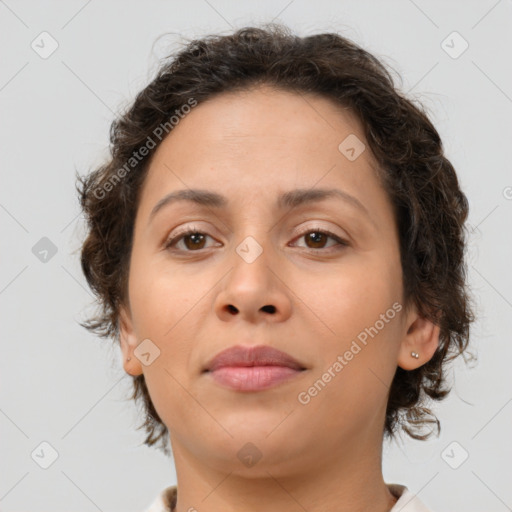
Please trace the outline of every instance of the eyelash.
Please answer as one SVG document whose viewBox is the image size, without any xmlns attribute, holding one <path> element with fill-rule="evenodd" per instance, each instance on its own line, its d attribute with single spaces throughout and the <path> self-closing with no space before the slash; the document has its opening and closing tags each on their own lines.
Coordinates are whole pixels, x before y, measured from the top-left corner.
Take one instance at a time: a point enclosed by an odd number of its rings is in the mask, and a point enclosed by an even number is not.
<svg viewBox="0 0 512 512">
<path fill-rule="evenodd" d="M 171 247 L 188 235 L 195 234 L 199 234 L 209 236 L 208 234 L 201 231 L 195 227 L 192 226 L 181 232 L 178 232 L 175 236 L 167 240 L 163 249 L 172 250 L 177 250 Z M 310 233 L 318 233 L 326 235 L 339 243 L 340 247 L 333 250 L 338 250 L 349 245 L 350 244 L 335 234 L 328 230 L 319 228 L 311 228 L 297 235 L 295 241 Z M 333 252 L 329 250 L 333 248 L 321 249 L 323 248 L 317 249 L 305 248 L 306 251 L 313 252 L 323 251 L 324 252 Z M 203 251 L 200 249 L 195 251 L 191 250 L 186 250 L 183 252 L 188 252 L 190 253 Z"/>
</svg>

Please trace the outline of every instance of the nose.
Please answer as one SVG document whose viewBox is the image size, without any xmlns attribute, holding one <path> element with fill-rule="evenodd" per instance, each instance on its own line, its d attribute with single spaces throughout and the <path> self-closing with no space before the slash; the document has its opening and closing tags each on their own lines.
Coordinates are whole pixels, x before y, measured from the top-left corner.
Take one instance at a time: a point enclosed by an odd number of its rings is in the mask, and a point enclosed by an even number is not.
<svg viewBox="0 0 512 512">
<path fill-rule="evenodd" d="M 292 308 L 292 302 L 293 294 L 286 282 L 286 277 L 281 264 L 281 272 L 279 268 L 278 255 L 271 254 L 271 250 L 264 250 L 254 259 L 245 257 L 243 250 L 243 244 L 241 244 L 230 261 L 232 268 L 225 279 L 215 300 L 214 308 L 216 313 L 222 321 L 258 323 L 263 322 L 282 322 L 289 318 Z"/>
</svg>

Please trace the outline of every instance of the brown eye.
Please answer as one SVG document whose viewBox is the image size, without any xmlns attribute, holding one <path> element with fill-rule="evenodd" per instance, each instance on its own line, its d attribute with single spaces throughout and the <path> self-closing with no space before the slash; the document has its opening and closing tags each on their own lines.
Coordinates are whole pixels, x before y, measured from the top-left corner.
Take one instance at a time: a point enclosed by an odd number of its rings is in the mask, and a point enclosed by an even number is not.
<svg viewBox="0 0 512 512">
<path fill-rule="evenodd" d="M 180 233 L 168 240 L 165 245 L 165 249 L 169 249 L 173 248 L 179 243 L 183 241 L 185 249 L 179 248 L 176 250 L 183 250 L 186 252 L 192 252 L 203 249 L 205 245 L 205 239 L 210 236 L 193 228 L 189 229 Z"/>
<path fill-rule="evenodd" d="M 206 238 L 212 238 L 207 234 L 202 232 L 192 227 L 180 233 L 179 233 L 167 241 L 164 248 L 175 251 L 196 252 L 205 248 Z M 334 245 L 334 250 L 336 250 L 336 245 L 340 248 L 350 245 L 333 233 L 329 231 L 321 229 L 314 229 L 303 233 L 296 240 L 304 239 L 306 242 L 306 249 L 316 252 L 324 248 L 326 253 Z M 329 239 L 339 243 L 328 246 L 327 246 Z M 179 243 L 183 243 L 182 247 L 178 247 Z"/>
<path fill-rule="evenodd" d="M 305 237 L 306 241 L 311 243 L 314 246 L 310 248 L 313 248 L 317 249 L 323 247 L 327 241 L 329 237 L 329 236 L 322 232 L 320 232 L 314 231 L 316 232 L 311 232 L 306 234 Z"/>
<path fill-rule="evenodd" d="M 194 232 L 194 233 L 187 235 L 186 235 L 182 237 L 187 248 L 188 249 L 202 249 L 204 245 L 205 238 L 204 234 L 198 232 Z M 187 240 L 191 242 L 187 244 Z"/>
<path fill-rule="evenodd" d="M 348 246 L 348 243 L 343 240 L 333 233 L 329 231 L 321 229 L 315 229 L 302 233 L 298 238 L 298 240 L 303 239 L 306 241 L 306 249 L 317 250 L 326 248 L 326 244 L 330 238 L 331 239 L 338 242 L 338 246 Z M 331 247 L 327 247 L 328 250 Z"/>
</svg>

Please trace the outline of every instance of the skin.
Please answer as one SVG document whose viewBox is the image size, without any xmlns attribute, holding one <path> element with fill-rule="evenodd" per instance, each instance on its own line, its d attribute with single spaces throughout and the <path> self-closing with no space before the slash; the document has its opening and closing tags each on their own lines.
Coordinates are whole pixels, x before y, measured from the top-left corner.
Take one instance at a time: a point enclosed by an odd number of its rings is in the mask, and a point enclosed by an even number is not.
<svg viewBox="0 0 512 512">
<path fill-rule="evenodd" d="M 194 508 L 202 512 L 257 511 L 389 511 L 396 501 L 384 483 L 381 467 L 382 439 L 388 393 L 397 365 L 408 371 L 423 365 L 432 357 L 439 343 L 439 328 L 403 304 L 398 232 L 391 204 L 374 171 L 375 162 L 356 115 L 325 98 L 260 87 L 241 92 L 224 93 L 193 108 L 167 136 L 152 156 L 137 212 L 129 277 L 129 304 L 120 310 L 121 343 L 126 373 L 144 376 L 155 408 L 169 430 L 178 481 L 177 512 Z M 218 385 L 203 370 L 205 363 L 220 351 L 235 344 L 268 344 L 293 356 L 308 368 L 297 376 L 273 388 L 257 392 L 238 392 Z M 367 327 L 372 326 L 395 302 L 404 306 L 306 406 L 298 402 L 298 393 L 308 390 Z M 368 215 L 337 197 L 293 208 L 275 209 L 278 194 L 297 188 L 338 188 L 354 196 L 367 208 Z M 169 192 L 192 188 L 215 191 L 228 197 L 229 206 L 218 210 L 184 201 L 164 207 L 149 223 L 151 209 Z M 191 226 L 208 236 L 200 243 L 185 237 L 170 251 L 164 244 L 178 229 Z M 338 150 L 339 144 L 354 133 L 367 147 L 353 162 Z M 235 250 L 248 235 L 255 239 L 264 252 L 249 264 Z M 161 354 L 146 367 L 133 352 L 144 339 L 150 339 Z M 249 468 L 236 455 L 248 441 L 256 447 L 262 458 Z M 307 234 L 319 229 L 328 229 L 349 244 L 344 247 L 332 238 L 312 240 Z M 411 350 L 419 353 L 419 359 L 411 358 Z"/>
</svg>

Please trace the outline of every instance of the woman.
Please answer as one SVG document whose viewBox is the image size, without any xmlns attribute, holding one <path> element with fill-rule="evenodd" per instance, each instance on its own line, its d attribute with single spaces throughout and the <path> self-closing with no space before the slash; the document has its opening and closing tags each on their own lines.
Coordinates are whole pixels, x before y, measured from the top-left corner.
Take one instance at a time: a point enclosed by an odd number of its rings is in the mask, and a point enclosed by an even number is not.
<svg viewBox="0 0 512 512">
<path fill-rule="evenodd" d="M 133 398 L 144 403 L 147 446 L 157 444 L 176 461 L 177 485 L 165 488 L 148 510 L 153 511 L 423 511 L 428 510 L 405 485 L 384 483 L 381 466 L 383 438 L 402 430 L 416 439 L 425 439 L 439 421 L 425 406 L 425 395 L 440 401 L 448 392 L 443 376 L 444 364 L 466 350 L 472 316 L 465 281 L 464 226 L 469 206 L 437 133 L 424 111 L 398 92 L 388 72 L 375 57 L 337 33 L 297 37 L 284 26 L 270 25 L 264 28 L 246 28 L 227 36 L 211 36 L 193 42 L 162 66 L 156 77 L 137 97 L 130 109 L 111 126 L 111 160 L 80 181 L 80 201 L 89 224 L 81 255 L 82 269 L 103 310 L 83 326 L 120 344 L 125 371 L 134 378 Z"/>
</svg>

